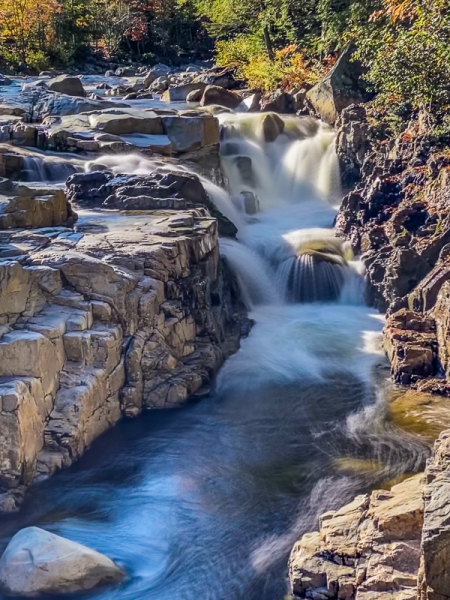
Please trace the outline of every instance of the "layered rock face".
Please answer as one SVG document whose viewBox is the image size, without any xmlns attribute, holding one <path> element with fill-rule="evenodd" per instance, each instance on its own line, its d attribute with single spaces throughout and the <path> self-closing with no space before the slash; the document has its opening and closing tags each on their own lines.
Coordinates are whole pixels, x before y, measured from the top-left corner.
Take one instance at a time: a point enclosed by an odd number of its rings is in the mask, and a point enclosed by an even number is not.
<svg viewBox="0 0 450 600">
<path fill-rule="evenodd" d="M 289 563 L 290 580 L 295 597 L 319 600 L 417 600 L 417 573 L 420 561 L 420 536 L 424 517 L 423 476 L 418 475 L 392 487 L 390 491 L 375 491 L 370 495 L 359 496 L 352 502 L 339 510 L 322 515 L 319 522 L 319 531 L 306 534 L 293 548 Z"/>
<path fill-rule="evenodd" d="M 135 416 L 144 408 L 161 408 L 177 406 L 199 390 L 205 390 L 225 357 L 238 348 L 243 314 L 232 279 L 219 257 L 217 222 L 202 205 L 192 207 L 124 215 L 117 212 L 81 214 L 76 229 L 43 220 L 26 225 L 34 230 L 7 229 L 0 233 L 0 508 L 4 510 L 15 509 L 29 483 L 75 461 L 96 437 L 124 416 Z M 72 212 L 63 194 L 67 214 Z M 17 227 L 16 221 L 5 226 Z"/>
<path fill-rule="evenodd" d="M 338 140 L 338 150 L 345 177 L 352 178 L 361 175 L 361 182 L 345 197 L 337 218 L 337 232 L 350 239 L 357 252 L 361 252 L 367 271 L 371 302 L 390 315 L 386 327 L 386 347 L 390 356 L 396 381 L 407 384 L 419 384 L 425 377 L 439 377 L 431 386 L 444 388 L 449 366 L 447 346 L 448 297 L 450 225 L 449 200 L 450 196 L 449 159 L 444 148 L 431 144 L 429 138 L 422 133 L 420 119 L 410 124 L 409 129 L 396 140 L 381 144 L 373 140 L 375 135 L 368 122 L 363 107 L 350 107 L 342 112 Z"/>
</svg>

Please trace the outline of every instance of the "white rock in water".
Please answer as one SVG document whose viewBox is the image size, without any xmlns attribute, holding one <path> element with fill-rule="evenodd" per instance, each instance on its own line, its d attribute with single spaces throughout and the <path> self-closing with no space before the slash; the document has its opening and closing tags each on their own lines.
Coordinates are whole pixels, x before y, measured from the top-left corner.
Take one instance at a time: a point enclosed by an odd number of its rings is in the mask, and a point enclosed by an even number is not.
<svg viewBox="0 0 450 600">
<path fill-rule="evenodd" d="M 35 597 L 45 594 L 61 594 L 91 589 L 95 586 L 120 581 L 124 575 L 120 568 L 108 557 L 87 547 L 36 527 L 29 527 L 19 531 L 10 541 L 0 561 L 0 590 L 3 594 L 12 596 Z"/>
</svg>

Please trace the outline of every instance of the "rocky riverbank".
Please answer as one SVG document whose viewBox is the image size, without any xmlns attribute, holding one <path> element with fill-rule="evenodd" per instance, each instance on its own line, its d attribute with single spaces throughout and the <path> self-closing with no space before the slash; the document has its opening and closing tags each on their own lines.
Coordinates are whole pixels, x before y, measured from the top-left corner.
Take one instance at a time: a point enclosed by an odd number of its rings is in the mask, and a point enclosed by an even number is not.
<svg viewBox="0 0 450 600">
<path fill-rule="evenodd" d="M 196 393 L 204 393 L 225 357 L 238 348 L 245 312 L 239 301 L 239 293 L 226 266 L 219 258 L 217 222 L 203 205 L 172 199 L 167 207 L 162 200 L 158 211 L 123 215 L 113 212 L 91 212 L 77 216 L 61 189 L 47 187 L 35 188 L 3 181 L 2 194 L 0 289 L 0 390 L 2 417 L 0 421 L 1 510 L 15 510 L 28 484 L 72 463 L 96 437 L 124 416 L 135 416 L 144 408 L 163 408 L 177 406 Z"/>
</svg>

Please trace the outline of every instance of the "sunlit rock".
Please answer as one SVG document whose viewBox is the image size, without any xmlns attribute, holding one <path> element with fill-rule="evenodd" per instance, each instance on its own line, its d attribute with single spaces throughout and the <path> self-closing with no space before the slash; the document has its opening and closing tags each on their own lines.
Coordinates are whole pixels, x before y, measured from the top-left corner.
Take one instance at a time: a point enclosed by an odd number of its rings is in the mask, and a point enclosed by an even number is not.
<svg viewBox="0 0 450 600">
<path fill-rule="evenodd" d="M 49 595 L 58 595 L 84 591 L 103 585 L 111 584 L 122 580 L 125 574 L 111 559 L 87 547 L 36 527 L 29 527 L 19 531 L 11 540 L 0 560 L 0 589 L 7 596 L 38 597 Z"/>
</svg>

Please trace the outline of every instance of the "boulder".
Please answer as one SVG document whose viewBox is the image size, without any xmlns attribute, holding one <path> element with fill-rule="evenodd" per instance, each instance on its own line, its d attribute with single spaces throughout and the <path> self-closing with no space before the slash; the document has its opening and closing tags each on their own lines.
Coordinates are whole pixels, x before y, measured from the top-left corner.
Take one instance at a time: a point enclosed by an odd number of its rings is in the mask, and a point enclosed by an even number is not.
<svg viewBox="0 0 450 600">
<path fill-rule="evenodd" d="M 130 67 L 120 67 L 116 69 L 115 74 L 116 76 L 123 77 L 133 77 L 136 75 L 136 71 L 134 68 Z"/>
<path fill-rule="evenodd" d="M 83 87 L 81 80 L 77 77 L 72 76 L 68 75 L 62 75 L 49 80 L 48 80 L 47 84 L 49 90 L 66 94 L 72 96 L 85 97 L 86 93 Z"/>
<path fill-rule="evenodd" d="M 193 91 L 201 89 L 202 91 L 206 88 L 206 84 L 202 83 L 188 83 L 168 88 L 163 95 L 162 100 L 172 102 L 185 102 L 189 94 Z"/>
<path fill-rule="evenodd" d="M 202 98 L 203 94 L 203 90 L 201 88 L 197 88 L 189 93 L 186 98 L 186 101 L 189 103 L 200 102 Z"/>
<path fill-rule="evenodd" d="M 232 109 L 236 109 L 239 105 L 241 101 L 238 95 L 219 86 L 215 85 L 208 85 L 205 89 L 200 104 L 202 106 L 217 105 Z"/>
<path fill-rule="evenodd" d="M 110 558 L 87 547 L 36 527 L 28 527 L 21 530 L 12 538 L 0 560 L 0 588 L 3 594 L 10 596 L 37 597 L 48 595 L 59 595 L 89 590 L 98 586 L 117 582 L 123 579 L 124 573 Z"/>
<path fill-rule="evenodd" d="M 169 138 L 175 153 L 184 153 L 219 144 L 219 125 L 217 119 L 207 114 L 199 114 L 197 113 L 191 116 L 161 116 L 165 133 Z"/>
<path fill-rule="evenodd" d="M 12 80 L 5 76 L 0 74 L 0 86 L 8 86 L 12 84 Z"/>
<path fill-rule="evenodd" d="M 284 132 L 285 122 L 275 113 L 268 113 L 262 117 L 259 127 L 260 135 L 264 141 L 269 142 L 273 142 L 280 134 Z"/>
<path fill-rule="evenodd" d="M 353 104 L 359 104 L 370 99 L 371 95 L 367 93 L 362 82 L 362 77 L 364 71 L 359 61 L 351 61 L 354 50 L 353 46 L 349 45 L 343 52 L 330 72 L 323 80 L 318 83 L 310 90 L 306 93 L 306 100 L 315 112 L 320 116 L 322 120 L 331 125 L 335 123 L 341 111 L 345 108 Z"/>
<path fill-rule="evenodd" d="M 294 104 L 292 96 L 280 89 L 275 91 L 262 98 L 261 103 L 261 110 L 264 112 L 289 113 L 295 112 Z"/>
<path fill-rule="evenodd" d="M 150 91 L 156 93 L 160 93 L 160 94 L 167 90 L 169 86 L 169 81 L 168 76 L 164 75 L 155 79 L 149 87 Z"/>
<path fill-rule="evenodd" d="M 162 64 L 158 64 L 151 68 L 146 74 L 144 78 L 144 84 L 147 89 L 151 84 L 152 84 L 160 77 L 166 76 L 170 71 L 170 67 Z"/>
</svg>

